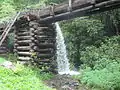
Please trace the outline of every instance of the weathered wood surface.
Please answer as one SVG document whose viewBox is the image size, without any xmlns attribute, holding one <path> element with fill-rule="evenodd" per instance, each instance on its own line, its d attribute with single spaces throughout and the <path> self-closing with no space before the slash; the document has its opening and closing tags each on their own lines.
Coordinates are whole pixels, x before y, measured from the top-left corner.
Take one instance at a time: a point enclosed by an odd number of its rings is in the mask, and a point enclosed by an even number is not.
<svg viewBox="0 0 120 90">
<path fill-rule="evenodd" d="M 48 59 L 53 57 L 55 55 L 53 54 L 38 54 L 38 56 L 37 54 L 38 58 L 44 59 Z"/>
<path fill-rule="evenodd" d="M 16 27 L 15 38 L 15 50 L 18 55 L 18 60 L 21 61 L 31 61 L 29 62 L 33 61 L 37 63 L 37 65 L 47 66 L 46 65 L 49 67 L 50 66 L 52 61 L 55 54 L 54 51 L 55 53 L 55 38 L 56 34 L 55 33 L 55 29 L 54 29 L 52 24 L 41 24 L 36 21 L 30 21 L 29 24 L 23 27 L 17 25 Z M 31 54 L 34 54 L 34 52 L 37 59 L 35 58 L 34 60 L 34 56 Z M 29 28 L 27 28 L 28 26 L 29 26 Z"/>
<path fill-rule="evenodd" d="M 91 5 L 92 4 L 93 6 L 93 2 L 92 1 L 94 0 L 74 0 L 72 4 L 72 10 L 74 10 L 86 7 Z M 63 13 L 68 12 L 69 3 L 67 2 L 65 3 L 54 6 L 54 13 L 53 11 L 54 15 Z M 41 10 L 40 13 L 40 17 L 43 18 L 48 17 L 46 16 L 51 16 L 52 10 L 51 11 L 51 6 L 50 6 L 46 8 Z M 94 3 L 95 5 L 95 2 Z"/>
<path fill-rule="evenodd" d="M 52 48 L 44 49 L 40 49 L 39 48 L 35 49 L 36 52 L 43 53 L 52 53 L 54 50 Z"/>
<path fill-rule="evenodd" d="M 31 43 L 33 41 L 29 40 L 21 40 L 16 42 L 19 44 L 20 43 Z"/>
<path fill-rule="evenodd" d="M 17 52 L 17 54 L 22 55 L 27 55 L 25 56 L 30 55 L 33 53 L 29 52 Z"/>
<path fill-rule="evenodd" d="M 17 39 L 22 40 L 28 40 L 32 37 L 30 36 L 19 36 L 21 37 L 17 37 Z"/>
<path fill-rule="evenodd" d="M 54 10 L 54 16 L 50 15 L 49 14 L 48 12 L 51 12 L 49 9 L 42 11 L 41 12 L 43 16 L 40 17 L 44 17 L 44 18 L 40 20 L 44 22 L 50 23 L 58 21 L 66 20 L 71 19 L 77 17 L 79 17 L 92 14 L 96 12 L 96 13 L 100 11 L 101 12 L 103 11 L 101 10 L 105 11 L 109 9 L 107 8 L 112 9 L 114 9 L 112 8 L 114 5 L 114 8 L 118 8 L 120 7 L 120 0 L 107 0 L 107 1 L 105 0 L 105 1 L 98 3 L 91 4 L 89 3 L 85 3 L 81 5 L 81 3 L 77 2 L 79 3 L 73 3 L 73 8 L 71 12 L 67 11 L 68 7 L 64 7 L 64 5 L 60 6 L 56 6 Z M 63 9 L 63 13 L 62 11 Z M 45 12 L 46 10 L 47 12 Z M 61 13 L 58 13 L 59 12 Z M 104 8 L 104 10 L 103 9 Z"/>
<path fill-rule="evenodd" d="M 20 50 L 24 50 L 22 51 L 26 50 L 30 50 L 31 49 L 30 46 L 18 46 L 17 49 Z"/>
<path fill-rule="evenodd" d="M 27 57 L 22 56 L 24 57 L 20 56 L 22 57 L 20 57 L 19 55 L 18 60 L 23 61 L 29 61 L 33 58 Z"/>
<path fill-rule="evenodd" d="M 18 36 L 25 36 L 31 34 L 29 32 L 25 32 L 19 33 L 16 32 Z"/>
</svg>

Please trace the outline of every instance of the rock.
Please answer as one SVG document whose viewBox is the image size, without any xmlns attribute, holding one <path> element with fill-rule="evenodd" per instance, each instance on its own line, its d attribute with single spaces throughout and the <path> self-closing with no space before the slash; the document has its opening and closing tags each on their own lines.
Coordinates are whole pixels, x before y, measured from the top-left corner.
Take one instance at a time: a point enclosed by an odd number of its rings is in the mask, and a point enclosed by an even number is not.
<svg viewBox="0 0 120 90">
<path fill-rule="evenodd" d="M 55 77 L 50 80 L 47 81 L 47 84 L 51 87 L 53 87 L 57 89 L 58 90 L 78 90 L 79 86 L 79 81 L 74 79 L 68 75 L 56 75 Z"/>
<path fill-rule="evenodd" d="M 15 67 L 13 63 L 9 61 L 6 61 L 1 64 L 0 65 L 1 66 L 2 66 L 9 69 L 14 69 Z"/>
</svg>

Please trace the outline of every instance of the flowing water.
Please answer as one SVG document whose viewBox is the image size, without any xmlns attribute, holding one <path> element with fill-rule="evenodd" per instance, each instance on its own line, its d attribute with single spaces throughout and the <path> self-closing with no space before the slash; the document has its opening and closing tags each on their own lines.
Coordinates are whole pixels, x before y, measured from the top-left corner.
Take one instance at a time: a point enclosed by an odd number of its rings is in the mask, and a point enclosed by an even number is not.
<svg viewBox="0 0 120 90">
<path fill-rule="evenodd" d="M 56 37 L 57 49 L 57 59 L 58 69 L 58 73 L 62 75 L 63 74 L 75 75 L 79 74 L 79 73 L 75 71 L 71 71 L 70 68 L 69 60 L 67 56 L 66 46 L 64 42 L 64 38 L 60 27 L 58 22 L 55 23 L 57 35 Z"/>
</svg>

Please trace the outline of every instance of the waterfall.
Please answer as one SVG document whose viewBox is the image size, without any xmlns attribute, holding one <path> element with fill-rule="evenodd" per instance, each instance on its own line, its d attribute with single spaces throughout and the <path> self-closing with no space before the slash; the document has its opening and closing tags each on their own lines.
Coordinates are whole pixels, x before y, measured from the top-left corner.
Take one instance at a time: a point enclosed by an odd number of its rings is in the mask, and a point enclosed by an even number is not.
<svg viewBox="0 0 120 90">
<path fill-rule="evenodd" d="M 67 56 L 66 46 L 64 42 L 64 38 L 60 27 L 58 22 L 55 23 L 57 35 L 56 37 L 57 49 L 57 57 L 58 71 L 59 74 L 66 74 L 75 75 L 80 73 L 74 71 L 70 71 L 70 67 L 69 60 Z"/>
</svg>

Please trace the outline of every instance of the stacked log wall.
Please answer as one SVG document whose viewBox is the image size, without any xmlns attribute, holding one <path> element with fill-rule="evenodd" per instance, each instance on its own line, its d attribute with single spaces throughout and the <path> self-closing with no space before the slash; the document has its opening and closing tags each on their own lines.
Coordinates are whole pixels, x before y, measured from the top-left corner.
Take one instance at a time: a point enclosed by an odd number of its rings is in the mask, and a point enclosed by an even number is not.
<svg viewBox="0 0 120 90">
<path fill-rule="evenodd" d="M 34 44 L 32 49 L 33 49 L 36 54 L 37 58 L 38 59 L 34 59 L 35 61 L 39 66 L 40 67 L 47 66 L 47 68 L 50 68 L 56 65 L 55 59 L 56 43 L 56 34 L 55 29 L 53 24 L 48 24 L 35 22 L 31 21 L 33 22 L 30 22 L 31 30 L 34 31 L 34 34 L 32 38 L 33 38 L 33 43 L 34 41 L 33 45 Z"/>
<path fill-rule="evenodd" d="M 14 25 L 16 25 L 15 34 L 15 43 L 14 50 L 17 54 L 18 55 L 18 59 L 19 61 L 28 62 L 32 62 L 32 64 L 34 63 L 40 67 L 44 67 L 42 66 L 49 68 L 49 69 L 54 67 L 54 70 L 56 66 L 57 68 L 56 59 L 55 61 L 56 45 L 56 34 L 54 26 L 54 24 L 51 24 L 39 23 L 39 21 L 35 20 L 31 21 L 27 21 L 25 22 L 21 20 L 20 22 L 20 20 Z"/>
</svg>

